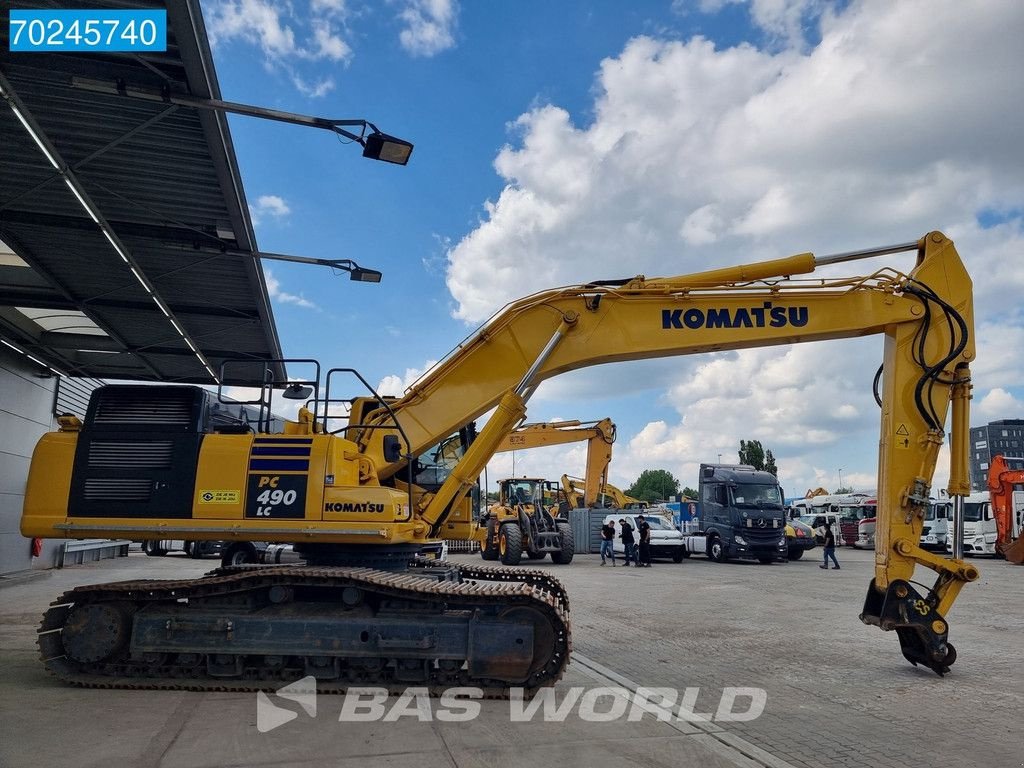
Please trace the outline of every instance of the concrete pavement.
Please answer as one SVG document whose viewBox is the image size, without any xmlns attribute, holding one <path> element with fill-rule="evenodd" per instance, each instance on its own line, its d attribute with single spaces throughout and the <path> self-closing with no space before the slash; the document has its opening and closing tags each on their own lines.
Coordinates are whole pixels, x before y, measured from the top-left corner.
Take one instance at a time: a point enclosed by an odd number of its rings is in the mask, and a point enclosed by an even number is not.
<svg viewBox="0 0 1024 768">
<path fill-rule="evenodd" d="M 655 707 L 639 721 L 586 722 L 579 699 L 564 722 L 546 722 L 541 712 L 529 722 L 511 722 L 509 701 L 481 701 L 479 717 L 464 723 L 404 716 L 393 722 L 338 722 L 343 697 L 319 696 L 315 718 L 286 702 L 298 716 L 268 733 L 258 731 L 255 694 L 70 689 L 48 677 L 37 659 L 34 638 L 37 621 L 51 599 L 73 585 L 147 577 L 177 578 L 205 573 L 216 561 L 140 556 L 0 581 L 0 655 L 5 673 L 0 682 L 0 766 L 57 764 L 182 767 L 283 765 L 396 766 L 558 765 L 597 768 L 623 765 L 794 766 L 1017 765 L 1024 759 L 1016 723 L 1024 703 L 1018 648 L 1024 625 L 1024 568 L 978 559 L 983 579 L 965 588 L 950 619 L 960 659 L 945 679 L 903 661 L 895 635 L 862 625 L 857 618 L 871 572 L 871 554 L 842 549 L 842 571 L 821 571 L 815 558 L 784 565 L 714 564 L 698 557 L 639 570 L 601 567 L 597 556 L 578 556 L 570 567 L 546 565 L 564 581 L 571 596 L 575 661 L 555 691 L 555 704 L 603 687 L 629 699 L 639 687 L 666 687 L 689 693 L 693 711 L 715 714 L 725 687 L 764 689 L 764 713 L 749 722 L 658 721 Z"/>
</svg>

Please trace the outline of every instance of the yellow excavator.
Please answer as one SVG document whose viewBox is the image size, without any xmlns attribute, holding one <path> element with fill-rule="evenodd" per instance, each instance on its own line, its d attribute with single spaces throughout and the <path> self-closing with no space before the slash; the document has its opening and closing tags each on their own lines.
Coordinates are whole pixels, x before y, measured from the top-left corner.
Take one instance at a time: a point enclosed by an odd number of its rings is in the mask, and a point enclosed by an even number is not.
<svg viewBox="0 0 1024 768">
<path fill-rule="evenodd" d="M 586 479 L 563 475 L 560 484 L 571 500 L 575 500 L 575 507 L 592 507 L 596 506 L 617 509 L 646 509 L 651 506 L 647 502 L 628 495 L 607 481 L 600 483 L 594 495 L 594 501 L 587 503 L 585 492 L 591 485 Z"/>
<path fill-rule="evenodd" d="M 608 468 L 612 457 L 612 446 L 616 438 L 616 426 L 608 417 L 599 421 L 581 422 L 577 420 L 542 423 L 524 424 L 508 435 L 499 445 L 496 452 L 503 452 L 558 445 L 587 440 L 587 455 L 584 479 L 573 479 L 582 484 L 582 492 L 574 486 L 569 499 L 579 495 L 579 503 L 574 506 L 595 506 L 599 490 L 606 484 Z"/>
<path fill-rule="evenodd" d="M 541 560 L 549 553 L 555 564 L 569 564 L 573 560 L 575 543 L 567 515 L 572 506 L 571 499 L 556 483 L 539 478 L 511 478 L 499 481 L 499 498 L 497 503 L 488 507 L 480 519 L 481 557 L 487 561 L 499 560 L 505 565 L 518 565 L 523 555 L 533 560 Z M 615 424 L 608 418 L 593 422 L 568 421 L 524 424 L 508 435 L 499 445 L 496 452 L 503 452 L 563 444 L 584 440 L 588 442 L 586 472 L 591 488 L 596 489 L 605 481 L 616 434 Z"/>
<path fill-rule="evenodd" d="M 875 569 L 861 615 L 862 622 L 897 631 L 905 658 L 944 674 L 956 658 L 946 618 L 962 586 L 980 576 L 975 566 L 924 551 L 918 544 L 947 418 L 951 410 L 949 495 L 960 505 L 967 492 L 969 364 L 974 358 L 972 284 L 951 240 L 934 231 L 913 242 L 822 257 L 808 254 L 673 277 L 608 280 L 538 292 L 508 305 L 397 399 L 381 398 L 350 368 L 333 369 L 312 387 L 314 406 L 279 434 L 211 428 L 211 394 L 195 386 L 109 386 L 96 390 L 84 420 L 62 418 L 59 431 L 43 435 L 33 454 L 20 530 L 29 537 L 244 540 L 293 543 L 305 565 L 222 568 L 203 578 L 163 582 L 149 580 L 78 587 L 58 597 L 43 619 L 38 639 L 43 663 L 59 678 L 78 685 L 236 690 L 271 688 L 302 675 L 314 675 L 326 692 L 361 686 L 475 686 L 498 695 L 517 685 L 531 691 L 558 680 L 569 659 L 568 600 L 559 582 L 539 570 L 416 562 L 415 553 L 428 540 L 479 536 L 470 490 L 499 445 L 525 416 L 527 400 L 541 381 L 564 372 L 602 363 L 879 334 L 884 336 L 883 364 L 876 378 L 881 415 Z M 799 279 L 817 267 L 900 252 L 917 255 L 909 275 L 887 267 L 859 277 Z M 318 404 L 336 402 L 339 377 L 361 380 L 369 394 L 350 400 L 347 422 L 337 427 Z M 437 445 L 458 433 L 463 445 L 456 460 L 431 462 Z M 935 583 L 921 593 L 911 580 L 918 565 L 937 571 Z M 471 425 L 492 410 L 478 435 Z"/>
</svg>

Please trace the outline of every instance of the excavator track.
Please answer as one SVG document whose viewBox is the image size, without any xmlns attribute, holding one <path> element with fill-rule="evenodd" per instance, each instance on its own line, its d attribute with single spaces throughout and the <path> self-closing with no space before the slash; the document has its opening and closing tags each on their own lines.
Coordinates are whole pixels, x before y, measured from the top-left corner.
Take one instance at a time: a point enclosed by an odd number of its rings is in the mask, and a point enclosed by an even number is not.
<svg viewBox="0 0 1024 768">
<path fill-rule="evenodd" d="M 453 568 L 458 575 L 458 580 L 497 582 L 521 582 L 545 592 L 555 598 L 558 603 L 565 612 L 569 612 L 570 606 L 568 595 L 561 582 L 542 569 L 529 569 L 517 567 L 505 567 L 470 565 L 451 563 L 445 563 L 446 567 Z M 268 566 L 248 564 L 244 565 L 220 567 L 209 572 L 206 576 L 217 576 L 245 571 L 261 570 Z M 437 561 L 425 560 L 418 560 L 409 564 L 410 571 L 422 570 L 427 571 L 438 566 Z M 292 567 L 305 567 L 295 563 Z"/>
<path fill-rule="evenodd" d="M 316 677 L 318 693 L 343 693 L 350 687 L 378 687 L 396 693 L 418 686 L 437 696 L 450 687 L 478 687 L 486 697 L 507 698 L 510 688 L 523 688 L 525 696 L 556 682 L 566 670 L 572 645 L 564 588 L 542 571 L 469 567 L 426 563 L 398 573 L 362 568 L 295 565 L 222 568 L 196 580 L 143 580 L 77 587 L 56 599 L 43 617 L 38 637 L 41 658 L 48 671 L 64 682 L 85 687 L 214 691 L 270 691 L 309 675 Z"/>
<path fill-rule="evenodd" d="M 560 581 L 550 575 L 547 571 L 540 569 L 531 569 L 516 567 L 504 567 L 455 564 L 461 578 L 477 581 L 500 582 L 521 582 L 547 593 L 555 598 L 560 606 L 565 612 L 569 612 L 570 608 L 568 595 Z M 432 564 L 428 561 L 418 563 L 413 567 L 429 568 Z"/>
</svg>

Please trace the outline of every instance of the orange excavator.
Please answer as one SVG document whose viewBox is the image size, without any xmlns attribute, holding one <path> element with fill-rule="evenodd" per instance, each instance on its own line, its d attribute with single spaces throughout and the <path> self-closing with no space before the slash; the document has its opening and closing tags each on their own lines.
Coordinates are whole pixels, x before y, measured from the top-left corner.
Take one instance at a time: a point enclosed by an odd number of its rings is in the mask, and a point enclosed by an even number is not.
<svg viewBox="0 0 1024 768">
<path fill-rule="evenodd" d="M 996 522 L 997 538 L 995 545 L 996 553 L 1004 556 L 1009 562 L 1020 565 L 1024 563 L 1024 504 L 1014 508 L 1013 499 L 1014 485 L 1024 485 L 1024 469 L 1011 469 L 1006 458 L 1001 455 L 995 455 L 990 463 L 988 479 L 988 487 L 993 514 Z"/>
</svg>

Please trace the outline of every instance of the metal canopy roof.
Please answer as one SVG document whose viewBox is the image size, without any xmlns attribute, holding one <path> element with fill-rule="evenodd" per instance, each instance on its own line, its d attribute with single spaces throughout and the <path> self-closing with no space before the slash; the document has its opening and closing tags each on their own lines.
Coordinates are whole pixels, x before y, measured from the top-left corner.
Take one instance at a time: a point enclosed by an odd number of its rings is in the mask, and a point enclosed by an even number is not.
<svg viewBox="0 0 1024 768">
<path fill-rule="evenodd" d="M 257 247 L 225 115 L 219 113 L 101 93 L 80 87 L 87 81 L 155 89 L 207 98 L 221 98 L 198 0 L 167 0 L 168 51 L 151 54 L 58 54 L 9 52 L 7 18 L 0 27 L 0 260 L 0 341 L 67 375 L 212 384 L 224 358 L 278 359 L 282 357 L 262 268 L 253 254 Z M 89 1 L 89 8 L 125 9 L 163 7 L 159 2 Z M 35 0 L 13 3 L 24 8 L 67 7 L 66 3 Z M 235 366 L 227 373 L 252 376 L 259 366 Z"/>
</svg>

